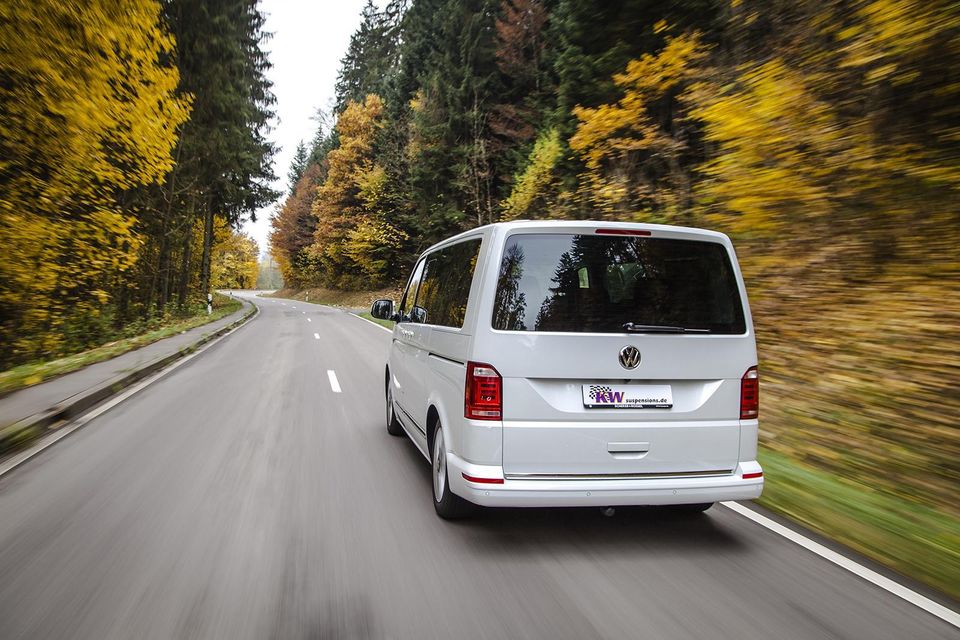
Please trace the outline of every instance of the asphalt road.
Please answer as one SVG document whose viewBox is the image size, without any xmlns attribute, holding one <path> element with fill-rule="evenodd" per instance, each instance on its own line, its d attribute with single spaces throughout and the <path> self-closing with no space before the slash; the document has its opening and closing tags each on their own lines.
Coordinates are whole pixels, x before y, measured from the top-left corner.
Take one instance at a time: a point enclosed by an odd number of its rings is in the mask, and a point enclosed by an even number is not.
<svg viewBox="0 0 960 640">
<path fill-rule="evenodd" d="M 443 522 L 432 513 L 429 465 L 409 441 L 385 434 L 381 379 L 390 334 L 362 320 L 329 308 L 263 299 L 261 314 L 246 326 L 0 480 L 0 638 L 575 638 L 738 638 L 830 638 L 912 640 L 959 637 L 956 629 L 721 506 L 698 518 L 680 519 L 645 510 L 621 510 L 611 519 L 596 510 L 497 510 L 465 522 Z M 333 370 L 343 392 L 333 392 L 327 371 Z"/>
</svg>

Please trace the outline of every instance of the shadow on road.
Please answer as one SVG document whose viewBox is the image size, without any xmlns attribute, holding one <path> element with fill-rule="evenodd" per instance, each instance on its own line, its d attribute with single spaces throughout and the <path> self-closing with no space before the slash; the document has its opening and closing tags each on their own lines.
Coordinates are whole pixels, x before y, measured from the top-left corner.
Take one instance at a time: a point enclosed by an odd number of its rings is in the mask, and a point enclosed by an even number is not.
<svg viewBox="0 0 960 640">
<path fill-rule="evenodd" d="M 478 508 L 472 516 L 459 521 L 442 521 L 431 513 L 429 517 L 436 518 L 435 526 L 448 528 L 448 533 L 459 537 L 476 552 L 493 555 L 516 556 L 519 548 L 534 556 L 538 554 L 551 555 L 574 549 L 604 556 L 639 557 L 649 554 L 658 556 L 675 555 L 687 557 L 721 553 L 729 555 L 748 550 L 746 544 L 720 523 L 713 513 L 718 507 L 699 514 L 675 513 L 666 508 L 648 507 L 617 507 L 613 517 L 604 516 L 600 508 Z M 415 468 L 419 479 L 416 489 L 428 505 L 432 493 L 430 467 L 409 439 L 403 438 L 403 463 Z"/>
</svg>

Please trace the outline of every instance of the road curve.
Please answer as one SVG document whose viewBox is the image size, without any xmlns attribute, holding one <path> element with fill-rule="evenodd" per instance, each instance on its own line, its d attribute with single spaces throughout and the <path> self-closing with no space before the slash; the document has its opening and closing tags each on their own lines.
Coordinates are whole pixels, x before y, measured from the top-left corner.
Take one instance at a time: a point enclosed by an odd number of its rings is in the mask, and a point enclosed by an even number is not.
<svg viewBox="0 0 960 640">
<path fill-rule="evenodd" d="M 611 519 L 596 510 L 489 511 L 469 521 L 445 522 L 433 515 L 428 464 L 409 441 L 385 434 L 381 379 L 390 334 L 360 319 L 326 307 L 263 298 L 261 315 L 243 328 L 0 480 L 0 638 L 573 638 L 737 638 L 829 638 L 911 640 L 958 637 L 956 629 L 724 508 L 714 508 L 701 518 L 679 519 L 644 510 L 621 510 Z M 328 371 L 333 371 L 342 392 L 335 392 Z"/>
</svg>

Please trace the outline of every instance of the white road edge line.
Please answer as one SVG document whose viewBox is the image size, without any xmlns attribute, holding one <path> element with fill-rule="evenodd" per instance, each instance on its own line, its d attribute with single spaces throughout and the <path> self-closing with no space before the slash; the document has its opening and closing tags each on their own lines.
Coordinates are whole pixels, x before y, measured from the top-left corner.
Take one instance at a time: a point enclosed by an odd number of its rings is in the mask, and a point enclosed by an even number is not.
<svg viewBox="0 0 960 640">
<path fill-rule="evenodd" d="M 348 315 L 352 316 L 365 321 L 381 329 L 392 333 L 392 329 L 388 328 L 373 321 L 353 313 L 348 312 Z"/>
<path fill-rule="evenodd" d="M 319 333 L 314 333 L 314 338 L 318 340 L 320 339 Z"/>
<path fill-rule="evenodd" d="M 328 370 L 327 373 L 330 383 L 333 392 L 337 393 L 341 393 L 342 391 L 335 372 L 334 370 Z"/>
<path fill-rule="evenodd" d="M 722 505 L 846 570 L 920 608 L 954 626 L 960 628 L 960 614 L 828 548 L 736 502 L 724 501 Z"/>
<path fill-rule="evenodd" d="M 240 329 L 250 324 L 260 312 L 259 306 L 247 299 L 256 310 L 253 316 L 246 321 L 222 335 L 210 341 L 193 353 L 182 358 L 89 411 L 69 421 L 66 425 L 43 439 L 31 448 L 11 458 L 0 466 L 0 478 L 10 472 L 88 423 L 153 383 L 158 381 Z"/>
</svg>

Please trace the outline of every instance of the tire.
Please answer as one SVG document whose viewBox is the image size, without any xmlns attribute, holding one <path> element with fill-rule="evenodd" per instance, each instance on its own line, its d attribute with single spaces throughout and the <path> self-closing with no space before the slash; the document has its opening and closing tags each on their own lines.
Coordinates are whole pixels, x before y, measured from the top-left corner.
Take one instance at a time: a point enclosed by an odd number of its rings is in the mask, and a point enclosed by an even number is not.
<svg viewBox="0 0 960 640">
<path fill-rule="evenodd" d="M 437 421 L 434 428 L 434 433 L 431 460 L 431 472 L 433 491 L 434 505 L 437 515 L 444 519 L 456 519 L 468 515 L 471 511 L 472 504 L 450 491 L 449 480 L 447 469 L 445 444 L 441 424 Z"/>
<path fill-rule="evenodd" d="M 400 436 L 404 434 L 404 430 L 397 417 L 395 411 L 392 393 L 392 386 L 388 378 L 385 391 L 386 409 L 386 432 L 392 436 Z"/>
</svg>

